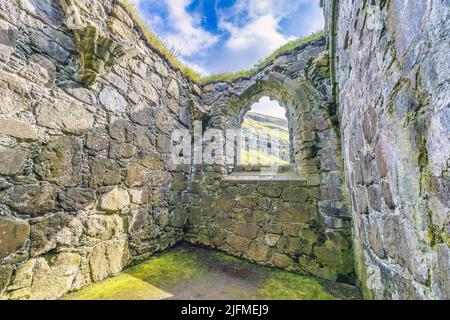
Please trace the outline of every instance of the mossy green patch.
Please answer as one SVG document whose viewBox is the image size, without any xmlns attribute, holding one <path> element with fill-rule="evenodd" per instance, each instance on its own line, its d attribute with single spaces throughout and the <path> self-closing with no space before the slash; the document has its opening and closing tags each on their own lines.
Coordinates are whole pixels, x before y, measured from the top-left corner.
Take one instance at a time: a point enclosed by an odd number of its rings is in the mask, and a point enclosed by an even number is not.
<svg viewBox="0 0 450 320">
<path fill-rule="evenodd" d="M 337 298 L 327 292 L 325 288 L 318 280 L 311 277 L 298 275 L 277 270 L 274 270 L 270 272 L 268 277 L 258 289 L 258 293 L 262 299 L 275 300 L 334 300 Z"/>
<path fill-rule="evenodd" d="M 202 276 L 206 271 L 206 267 L 198 263 L 196 257 L 185 250 L 181 249 L 169 252 L 157 257 L 154 257 L 147 262 L 128 268 L 122 274 L 92 285 L 80 291 L 69 295 L 66 299 L 83 300 L 150 300 L 170 298 L 174 295 L 166 290 L 171 288 L 179 282 Z"/>
<path fill-rule="evenodd" d="M 195 255 L 193 255 L 188 251 L 181 249 L 168 252 L 158 257 L 154 257 L 148 262 L 132 267 L 125 271 L 128 274 L 154 285 L 168 287 L 175 285 L 177 282 L 190 279 L 194 277 L 199 277 L 203 275 L 207 272 L 207 267 L 198 262 L 198 261 Z"/>
<path fill-rule="evenodd" d="M 67 300 L 158 300 L 172 297 L 172 294 L 161 289 L 133 276 L 124 273 L 114 277 L 94 284 L 80 291 L 71 294 L 66 297 Z"/>
<path fill-rule="evenodd" d="M 275 269 L 259 266 L 238 258 L 232 257 L 224 253 L 186 246 L 181 246 L 148 261 L 125 270 L 122 274 L 92 285 L 77 292 L 69 294 L 65 299 L 78 300 L 147 300 L 170 299 L 245 299 L 249 300 L 274 299 L 299 300 L 309 299 L 319 300 L 357 298 L 357 295 L 349 295 L 341 288 L 342 284 L 335 284 L 333 289 L 322 281 L 313 277 L 298 275 Z"/>
</svg>

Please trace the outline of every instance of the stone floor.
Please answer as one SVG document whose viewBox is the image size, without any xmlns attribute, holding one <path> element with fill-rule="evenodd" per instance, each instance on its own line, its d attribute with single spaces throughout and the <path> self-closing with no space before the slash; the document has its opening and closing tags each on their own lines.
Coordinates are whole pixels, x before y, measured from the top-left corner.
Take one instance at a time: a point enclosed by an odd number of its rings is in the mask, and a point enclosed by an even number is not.
<svg viewBox="0 0 450 320">
<path fill-rule="evenodd" d="M 144 300 L 177 299 L 196 300 L 207 299 L 225 299 L 234 300 L 238 299 L 259 300 L 267 299 L 298 300 L 360 299 L 360 292 L 353 286 L 325 281 L 313 277 L 297 275 L 282 271 L 258 266 L 218 252 L 182 245 L 168 252 L 153 258 L 146 262 L 128 269 L 114 277 L 92 285 L 86 288 L 68 295 L 64 299 L 81 300 Z"/>
</svg>

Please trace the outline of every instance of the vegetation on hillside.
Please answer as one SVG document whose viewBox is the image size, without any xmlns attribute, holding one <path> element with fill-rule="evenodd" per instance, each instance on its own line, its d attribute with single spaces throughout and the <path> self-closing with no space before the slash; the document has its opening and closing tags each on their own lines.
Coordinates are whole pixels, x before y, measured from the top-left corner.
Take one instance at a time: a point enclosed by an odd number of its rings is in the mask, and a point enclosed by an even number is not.
<svg viewBox="0 0 450 320">
<path fill-rule="evenodd" d="M 285 122 L 281 119 L 262 114 L 249 112 L 244 118 L 242 126 L 244 137 L 244 140 L 247 136 L 250 139 L 256 140 L 258 135 L 264 136 L 268 135 L 273 139 L 278 141 L 273 147 L 282 145 L 289 146 L 289 136 L 287 120 Z M 288 162 L 272 154 L 266 153 L 264 149 L 260 150 L 255 149 L 251 143 L 248 150 L 241 150 L 241 164 L 287 164 Z M 281 151 L 288 153 L 290 150 L 282 149 Z"/>
<path fill-rule="evenodd" d="M 281 54 L 289 52 L 295 48 L 305 43 L 318 39 L 323 36 L 323 32 L 318 32 L 304 38 L 293 40 L 287 43 L 275 51 L 267 57 L 259 61 L 254 67 L 249 70 L 245 70 L 232 73 L 225 73 L 208 76 L 202 78 L 197 72 L 181 63 L 177 56 L 175 49 L 170 49 L 165 42 L 152 31 L 150 29 L 146 23 L 140 16 L 135 7 L 129 0 L 118 0 L 134 19 L 142 31 L 149 44 L 157 50 L 174 66 L 182 71 L 182 73 L 190 79 L 198 83 L 206 83 L 216 81 L 225 81 L 229 82 L 241 77 L 246 77 L 252 75 L 269 64 Z"/>
</svg>

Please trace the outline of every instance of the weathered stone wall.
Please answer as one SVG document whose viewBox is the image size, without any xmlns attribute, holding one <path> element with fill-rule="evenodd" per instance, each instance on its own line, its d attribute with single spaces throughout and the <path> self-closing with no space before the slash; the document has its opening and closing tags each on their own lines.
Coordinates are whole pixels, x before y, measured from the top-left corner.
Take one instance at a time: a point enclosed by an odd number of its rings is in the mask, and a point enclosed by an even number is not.
<svg viewBox="0 0 450 320">
<path fill-rule="evenodd" d="M 183 230 L 171 226 L 176 219 L 173 211 L 181 194 L 186 174 L 175 170 L 169 161 L 170 135 L 175 128 L 188 128 L 187 101 L 199 99 L 191 93 L 193 85 L 165 61 L 145 42 L 133 20 L 122 8 L 111 1 L 77 1 L 81 16 L 91 28 L 72 31 L 67 28 L 65 14 L 58 1 L 42 0 L 0 0 L 0 297 L 10 299 L 52 299 L 121 271 L 128 264 L 137 262 L 171 246 L 182 238 Z M 121 59 L 111 59 L 118 48 L 122 48 Z"/>
<path fill-rule="evenodd" d="M 328 280 L 350 282 L 354 281 L 350 232 L 350 228 L 330 228 L 325 225 L 324 217 L 320 215 L 317 203 L 320 198 L 320 188 L 316 186 L 308 186 L 306 182 L 293 172 L 286 172 L 271 176 L 260 176 L 258 171 L 240 171 L 216 181 L 220 187 L 215 191 L 212 183 L 211 174 L 205 173 L 201 182 L 203 187 L 198 196 L 200 200 L 198 209 L 194 207 L 185 238 L 191 242 L 213 247 L 260 264 L 285 269 L 289 271 L 315 275 Z M 211 196 L 212 192 L 217 192 Z"/>
<path fill-rule="evenodd" d="M 339 88 L 338 100 L 348 190 L 352 200 L 355 252 L 358 274 L 366 297 L 381 299 L 450 299 L 450 218 L 449 177 L 450 148 L 450 2 L 417 0 L 365 1 L 329 0 L 324 2 L 331 47 L 335 48 L 338 61 L 335 71 Z M 331 15 L 338 17 L 333 22 Z M 333 39 L 333 29 L 337 35 Z"/>
<path fill-rule="evenodd" d="M 352 280 L 352 249 L 354 253 L 359 281 L 367 298 L 450 298 L 449 206 L 450 103 L 449 58 L 450 4 L 446 1 L 378 1 L 323 0 L 327 38 L 310 42 L 282 55 L 251 77 L 199 86 L 193 84 L 149 46 L 133 19 L 112 0 L 79 0 L 74 22 L 87 22 L 80 28 L 69 27 L 66 15 L 72 0 L 0 0 L 0 219 L 0 299 L 52 299 L 121 271 L 126 266 L 140 261 L 183 240 L 210 246 L 264 264 L 341 281 Z M 288 110 L 294 172 L 274 175 L 271 182 L 241 176 L 235 166 L 193 165 L 179 168 L 170 163 L 170 138 L 174 129 L 193 129 L 192 120 L 201 120 L 204 129 L 225 129 L 239 126 L 243 115 L 261 95 L 276 99 Z M 198 149 L 194 148 L 188 158 L 196 159 Z M 353 224 L 353 249 L 350 241 L 350 225 Z"/>
<path fill-rule="evenodd" d="M 231 83 L 220 82 L 204 85 L 202 98 L 204 112 L 202 118 L 204 130 L 213 129 L 223 133 L 223 129 L 239 129 L 243 116 L 260 97 L 267 96 L 280 102 L 288 110 L 289 127 L 292 144 L 291 149 L 294 169 L 287 177 L 274 174 L 270 182 L 264 175 L 258 177 L 259 172 L 250 172 L 251 177 L 241 176 L 239 167 L 214 165 L 198 167 L 190 182 L 189 190 L 186 194 L 187 210 L 186 240 L 220 249 L 265 265 L 275 266 L 293 271 L 308 273 L 332 280 L 353 281 L 353 271 L 350 232 L 351 221 L 343 189 L 343 165 L 341 160 L 339 136 L 334 114 L 329 104 L 330 88 L 328 81 L 328 57 L 324 50 L 324 38 L 300 46 L 288 54 L 281 55 L 273 62 L 249 78 L 241 78 Z M 222 145 L 220 150 L 214 150 L 215 154 L 225 154 L 226 146 Z"/>
</svg>

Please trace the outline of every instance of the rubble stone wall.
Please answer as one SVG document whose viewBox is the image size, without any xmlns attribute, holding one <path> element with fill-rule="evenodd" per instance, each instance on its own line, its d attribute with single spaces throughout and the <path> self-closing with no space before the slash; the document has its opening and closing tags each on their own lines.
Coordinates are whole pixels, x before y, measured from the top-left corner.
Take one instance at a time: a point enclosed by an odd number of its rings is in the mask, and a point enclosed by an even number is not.
<svg viewBox="0 0 450 320">
<path fill-rule="evenodd" d="M 239 128 L 243 117 L 253 103 L 263 96 L 267 96 L 278 101 L 287 110 L 291 140 L 292 172 L 275 172 L 271 178 L 251 167 L 210 165 L 196 168 L 185 197 L 187 214 L 186 239 L 192 242 L 220 249 L 235 255 L 244 257 L 261 264 L 315 275 L 326 279 L 350 282 L 354 281 L 354 271 L 351 246 L 351 222 L 343 183 L 344 175 L 339 136 L 339 130 L 333 108 L 329 103 L 330 92 L 328 55 L 325 51 L 325 39 L 321 38 L 300 46 L 291 52 L 282 55 L 250 77 L 238 79 L 230 83 L 220 82 L 208 84 L 203 89 L 202 101 L 204 110 L 202 121 L 204 130 L 214 129 L 219 132 Z M 222 145 L 223 149 L 214 150 L 215 154 L 226 154 L 227 145 Z"/>
<path fill-rule="evenodd" d="M 140 262 L 182 240 L 211 247 L 260 263 L 338 281 L 354 281 L 354 270 L 366 298 L 385 299 L 450 299 L 449 199 L 450 109 L 450 5 L 448 1 L 322 0 L 326 22 L 324 38 L 311 41 L 283 54 L 251 76 L 228 82 L 216 82 L 200 85 L 189 80 L 146 41 L 143 32 L 126 10 L 114 0 L 0 0 L 0 299 L 56 299 L 72 291 L 120 272 L 125 266 Z M 273 173 L 272 179 L 254 177 L 254 170 L 233 165 L 197 164 L 198 148 L 182 154 L 191 162 L 179 167 L 171 162 L 172 134 L 177 128 L 194 133 L 196 120 L 202 123 L 203 130 L 237 128 L 245 112 L 263 95 L 275 99 L 288 110 L 293 171 Z M 225 144 L 215 151 L 224 153 Z"/>
<path fill-rule="evenodd" d="M 192 93 L 193 85 L 145 42 L 133 20 L 122 8 L 111 1 L 77 1 L 81 16 L 94 28 L 74 31 L 67 29 L 64 11 L 59 1 L 41 0 L 0 0 L 0 297 L 8 299 L 55 299 L 68 292 L 120 272 L 125 266 L 142 261 L 156 252 L 170 247 L 183 237 L 182 229 L 173 227 L 173 210 L 182 191 L 180 181 L 188 178 L 189 168 L 184 172 L 176 171 L 169 161 L 171 131 L 189 126 L 186 108 L 188 101 L 200 99 Z M 118 47 L 131 52 L 120 60 L 112 61 L 111 56 Z"/>
<path fill-rule="evenodd" d="M 449 174 L 450 154 L 450 7 L 449 1 L 402 0 L 380 1 L 323 0 L 330 48 L 336 50 L 330 54 L 337 57 L 335 70 L 338 95 L 334 98 L 338 105 L 348 192 L 352 201 L 352 214 L 354 225 L 354 244 L 358 275 L 366 297 L 380 299 L 450 299 L 450 178 Z"/>
</svg>

